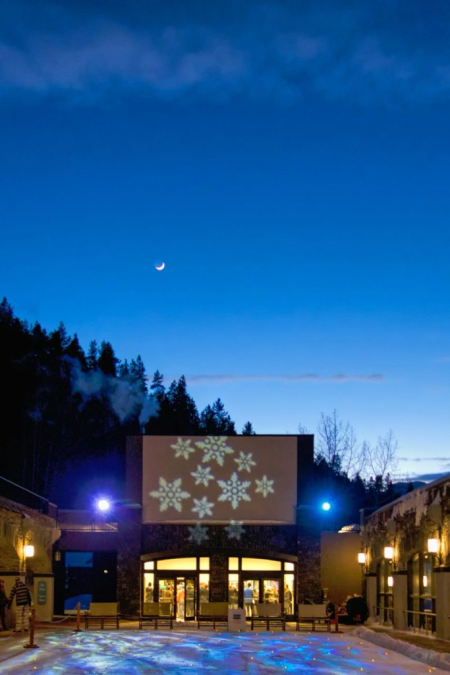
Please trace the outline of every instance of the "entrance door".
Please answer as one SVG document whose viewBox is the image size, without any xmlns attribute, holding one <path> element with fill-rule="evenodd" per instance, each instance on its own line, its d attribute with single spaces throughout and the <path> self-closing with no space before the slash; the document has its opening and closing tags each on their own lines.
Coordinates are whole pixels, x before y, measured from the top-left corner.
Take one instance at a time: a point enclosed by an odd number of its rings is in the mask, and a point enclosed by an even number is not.
<svg viewBox="0 0 450 675">
<path fill-rule="evenodd" d="M 192 620 L 195 619 L 196 597 L 196 579 L 193 577 L 176 577 L 176 621 Z"/>
</svg>

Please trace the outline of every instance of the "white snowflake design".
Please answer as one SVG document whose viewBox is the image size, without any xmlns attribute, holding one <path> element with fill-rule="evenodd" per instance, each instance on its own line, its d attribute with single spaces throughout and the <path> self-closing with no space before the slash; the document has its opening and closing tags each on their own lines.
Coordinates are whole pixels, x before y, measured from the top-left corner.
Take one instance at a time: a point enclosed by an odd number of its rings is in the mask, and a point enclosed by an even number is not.
<svg viewBox="0 0 450 675">
<path fill-rule="evenodd" d="M 229 525 L 224 528 L 227 532 L 228 538 L 231 539 L 235 539 L 240 540 L 242 535 L 245 531 L 243 527 L 243 521 L 237 521 L 231 520 Z"/>
<path fill-rule="evenodd" d="M 173 507 L 176 510 L 181 513 L 182 509 L 182 505 L 181 501 L 190 497 L 189 493 L 181 489 L 182 482 L 181 478 L 176 479 L 170 484 L 165 478 L 161 477 L 159 479 L 159 490 L 150 492 L 149 495 L 160 500 L 160 512 L 166 511 L 169 507 Z"/>
<path fill-rule="evenodd" d="M 252 453 L 246 454 L 241 451 L 238 458 L 233 460 L 238 464 L 238 471 L 244 471 L 251 472 L 251 467 L 256 466 L 256 462 L 252 458 Z"/>
<path fill-rule="evenodd" d="M 212 508 L 214 507 L 214 503 L 207 502 L 207 498 L 206 496 L 201 499 L 194 499 L 194 506 L 192 509 L 193 512 L 197 512 L 200 519 L 207 515 L 212 517 Z"/>
<path fill-rule="evenodd" d="M 273 485 L 275 480 L 269 480 L 265 474 L 261 480 L 255 479 L 255 482 L 257 486 L 255 493 L 261 493 L 265 499 L 269 493 L 274 493 Z"/>
<path fill-rule="evenodd" d="M 220 466 L 224 466 L 224 459 L 226 454 L 231 454 L 235 451 L 231 447 L 226 444 L 227 437 L 212 436 L 204 439 L 206 440 L 196 442 L 195 445 L 203 450 L 204 454 L 202 461 L 203 463 L 211 461 L 215 459 Z"/>
<path fill-rule="evenodd" d="M 201 526 L 199 522 L 193 527 L 188 527 L 190 532 L 189 541 L 194 541 L 197 545 L 201 545 L 205 541 L 209 539 L 208 532 L 209 528 Z"/>
<path fill-rule="evenodd" d="M 239 505 L 240 501 L 251 501 L 250 496 L 246 493 L 247 488 L 251 485 L 251 481 L 240 481 L 237 474 L 234 471 L 229 481 L 221 480 L 216 481 L 222 489 L 222 493 L 217 500 L 221 501 L 230 501 L 233 509 L 236 509 Z"/>
<path fill-rule="evenodd" d="M 183 442 L 182 438 L 178 437 L 177 443 L 170 446 L 175 450 L 175 458 L 183 457 L 184 459 L 188 460 L 191 454 L 195 452 L 195 448 L 191 447 L 191 439 L 184 440 Z"/>
<path fill-rule="evenodd" d="M 190 474 L 195 478 L 195 485 L 199 485 L 201 484 L 208 487 L 209 481 L 215 480 L 214 476 L 209 472 L 211 471 L 210 467 L 202 467 L 201 465 L 197 465 L 197 470 Z"/>
</svg>

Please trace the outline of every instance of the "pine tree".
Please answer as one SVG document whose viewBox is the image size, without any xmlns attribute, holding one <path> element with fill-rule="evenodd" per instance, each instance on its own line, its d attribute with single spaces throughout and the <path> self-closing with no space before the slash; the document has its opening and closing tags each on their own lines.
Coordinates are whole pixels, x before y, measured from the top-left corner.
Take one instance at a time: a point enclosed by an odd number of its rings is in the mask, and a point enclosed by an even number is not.
<svg viewBox="0 0 450 675">
<path fill-rule="evenodd" d="M 147 378 L 144 364 L 140 355 L 138 355 L 136 359 L 131 361 L 130 368 L 130 374 L 133 380 L 137 385 L 138 388 L 143 394 L 147 394 L 148 391 Z"/>
<path fill-rule="evenodd" d="M 86 360 L 88 369 L 92 371 L 96 370 L 98 366 L 98 345 L 95 339 L 90 342 Z"/>
<path fill-rule="evenodd" d="M 248 422 L 246 422 L 242 430 L 242 435 L 248 435 L 248 436 L 252 435 L 256 435 L 256 433 L 253 428 L 252 424 L 249 420 Z"/>
<path fill-rule="evenodd" d="M 117 366 L 119 361 L 116 357 L 111 343 L 107 341 L 103 341 L 101 344 L 100 351 L 97 364 L 99 368 L 104 374 L 109 376 L 116 377 L 117 373 Z"/>
<path fill-rule="evenodd" d="M 86 361 L 86 357 L 84 351 L 80 345 L 77 334 L 75 333 L 71 341 L 65 350 L 65 355 L 66 355 L 73 359 L 77 359 L 80 363 L 83 369 L 86 369 L 87 366 Z"/>
</svg>

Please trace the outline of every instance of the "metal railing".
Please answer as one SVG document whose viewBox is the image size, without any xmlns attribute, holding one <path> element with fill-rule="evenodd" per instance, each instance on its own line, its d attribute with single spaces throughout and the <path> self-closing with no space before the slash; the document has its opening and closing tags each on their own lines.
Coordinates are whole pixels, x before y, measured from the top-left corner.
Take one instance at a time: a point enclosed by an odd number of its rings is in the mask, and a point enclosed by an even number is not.
<svg viewBox="0 0 450 675">
<path fill-rule="evenodd" d="M 373 606 L 373 613 L 374 615 L 379 617 L 380 619 L 382 614 L 387 613 L 388 618 L 383 620 L 383 623 L 393 625 L 393 617 L 394 609 L 393 607 L 379 606 Z"/>
<path fill-rule="evenodd" d="M 406 622 L 409 627 L 409 615 L 417 615 L 425 617 L 424 625 L 426 634 L 428 635 L 428 632 L 433 632 L 433 620 L 437 617 L 436 613 L 430 612 L 421 611 L 413 610 L 403 610 L 403 613 L 406 614 Z M 416 632 L 416 627 L 419 631 L 422 626 L 416 626 L 414 620 L 412 626 L 414 632 Z M 429 621 L 431 618 L 431 628 L 429 628 Z"/>
</svg>

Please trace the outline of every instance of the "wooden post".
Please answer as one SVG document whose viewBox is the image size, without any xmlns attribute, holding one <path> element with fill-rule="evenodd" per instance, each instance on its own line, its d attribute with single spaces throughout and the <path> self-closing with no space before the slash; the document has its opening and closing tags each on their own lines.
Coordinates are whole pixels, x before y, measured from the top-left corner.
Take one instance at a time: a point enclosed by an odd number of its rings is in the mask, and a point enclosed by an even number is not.
<svg viewBox="0 0 450 675">
<path fill-rule="evenodd" d="M 29 643 L 24 645 L 24 648 L 31 649 L 35 649 L 40 647 L 34 643 L 35 623 L 35 609 L 31 607 L 31 617 L 29 631 Z"/>
<path fill-rule="evenodd" d="M 77 602 L 77 606 L 76 607 L 77 611 L 76 618 L 76 627 L 75 632 L 82 632 L 82 629 L 80 628 L 81 618 L 80 610 L 81 606 L 80 602 Z"/>
</svg>

